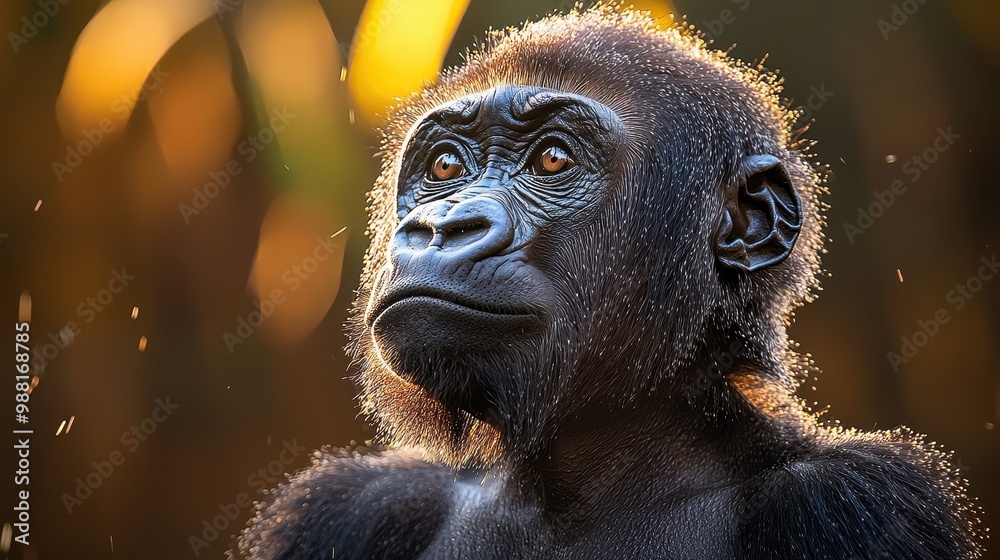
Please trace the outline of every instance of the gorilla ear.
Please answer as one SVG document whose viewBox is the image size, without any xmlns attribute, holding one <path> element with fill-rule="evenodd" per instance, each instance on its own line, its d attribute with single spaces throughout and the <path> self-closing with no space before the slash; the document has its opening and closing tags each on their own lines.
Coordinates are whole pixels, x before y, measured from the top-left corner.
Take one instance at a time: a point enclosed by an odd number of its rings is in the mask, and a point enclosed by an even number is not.
<svg viewBox="0 0 1000 560">
<path fill-rule="evenodd" d="M 749 272 L 780 263 L 790 254 L 800 232 L 802 221 L 801 203 L 780 160 L 773 155 L 753 155 L 745 158 L 741 163 L 741 170 L 736 180 L 726 188 L 724 205 L 718 221 L 714 243 L 714 249 L 717 261 L 723 266 Z"/>
</svg>

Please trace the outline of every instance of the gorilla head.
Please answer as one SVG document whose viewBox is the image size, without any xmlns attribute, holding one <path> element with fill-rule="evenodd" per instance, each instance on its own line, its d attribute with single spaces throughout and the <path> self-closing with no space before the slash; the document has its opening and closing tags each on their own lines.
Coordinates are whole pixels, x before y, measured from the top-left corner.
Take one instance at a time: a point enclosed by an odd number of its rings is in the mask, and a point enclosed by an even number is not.
<svg viewBox="0 0 1000 560">
<path fill-rule="evenodd" d="M 774 76 L 712 52 L 685 28 L 660 29 L 644 15 L 598 7 L 494 34 L 466 63 L 397 108 L 386 133 L 383 170 L 372 195 L 372 242 L 352 324 L 363 406 L 379 426 L 385 449 L 324 451 L 263 503 L 240 541 L 241 552 L 252 559 L 372 558 L 716 558 L 720 559 L 975 558 L 982 533 L 963 481 L 944 453 L 904 430 L 865 433 L 821 424 L 793 392 L 809 363 L 792 352 L 785 331 L 792 311 L 813 289 L 821 246 L 820 179 L 793 134 L 794 115 L 779 105 Z"/>
<path fill-rule="evenodd" d="M 735 347 L 725 361 L 731 370 L 750 365 L 789 386 L 798 361 L 788 350 L 785 327 L 791 309 L 808 295 L 818 265 L 819 235 L 818 177 L 793 139 L 794 115 L 780 105 L 775 77 L 710 51 L 684 28 L 657 29 L 646 16 L 597 9 L 526 25 L 522 30 L 496 34 L 469 57 L 469 62 L 400 106 L 391 117 L 384 143 L 383 171 L 372 194 L 372 242 L 353 321 L 363 403 L 390 442 L 417 445 L 451 464 L 490 464 L 544 454 L 547 442 L 571 423 L 669 400 L 718 399 L 715 391 L 684 391 L 697 383 L 694 372 L 718 366 L 717 347 Z"/>
</svg>

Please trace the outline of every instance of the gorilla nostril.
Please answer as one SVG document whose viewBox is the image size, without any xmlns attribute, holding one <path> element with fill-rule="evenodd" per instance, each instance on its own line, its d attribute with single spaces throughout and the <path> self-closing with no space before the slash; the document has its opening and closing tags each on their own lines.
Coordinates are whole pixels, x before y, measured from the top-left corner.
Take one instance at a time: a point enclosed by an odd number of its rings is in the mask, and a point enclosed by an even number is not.
<svg viewBox="0 0 1000 560">
<path fill-rule="evenodd" d="M 430 246 L 434 238 L 434 232 L 431 228 L 416 222 L 410 222 L 402 229 L 405 236 L 407 246 L 411 249 L 420 250 Z"/>
<path fill-rule="evenodd" d="M 420 206 L 402 219 L 394 234 L 392 249 L 395 253 L 399 251 L 421 252 L 425 250 L 439 250 L 445 253 L 440 258 L 476 261 L 502 253 L 514 239 L 514 226 L 512 218 L 500 202 L 482 198 L 474 198 L 454 204 L 444 201 L 437 201 Z"/>
<path fill-rule="evenodd" d="M 489 224 L 484 220 L 476 220 L 455 225 L 444 231 L 444 235 L 442 249 L 456 249 L 471 245 L 475 243 L 487 235 L 489 231 Z"/>
</svg>

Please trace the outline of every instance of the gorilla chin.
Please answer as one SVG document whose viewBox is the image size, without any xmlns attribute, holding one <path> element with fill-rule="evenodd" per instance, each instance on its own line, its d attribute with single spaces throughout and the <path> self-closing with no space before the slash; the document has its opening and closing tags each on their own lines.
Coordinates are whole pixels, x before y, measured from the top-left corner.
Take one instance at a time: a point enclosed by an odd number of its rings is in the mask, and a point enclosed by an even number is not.
<svg viewBox="0 0 1000 560">
<path fill-rule="evenodd" d="M 964 560 L 979 558 L 984 530 L 961 475 L 944 451 L 904 429 L 869 432 L 845 429 L 808 408 L 795 389 L 816 370 L 786 334 L 793 312 L 816 288 L 823 242 L 822 179 L 774 75 L 711 50 L 684 22 L 670 26 L 629 9 L 604 5 L 493 33 L 464 63 L 391 112 L 382 148 L 383 171 L 371 195 L 371 242 L 350 326 L 362 409 L 374 421 L 379 448 L 326 450 L 263 501 L 238 544 L 241 557 L 256 560 L 375 559 L 496 560 L 670 559 L 753 560 L 905 559 Z"/>
<path fill-rule="evenodd" d="M 401 378 L 428 391 L 434 398 L 450 409 L 463 410 L 484 421 L 493 423 L 495 414 L 493 395 L 500 381 L 489 373 L 498 365 L 509 361 L 518 342 L 527 343 L 544 329 L 543 315 L 529 305 L 500 306 L 462 298 L 452 293 L 407 290 L 403 293 L 389 293 L 369 316 L 370 331 L 382 360 Z"/>
</svg>

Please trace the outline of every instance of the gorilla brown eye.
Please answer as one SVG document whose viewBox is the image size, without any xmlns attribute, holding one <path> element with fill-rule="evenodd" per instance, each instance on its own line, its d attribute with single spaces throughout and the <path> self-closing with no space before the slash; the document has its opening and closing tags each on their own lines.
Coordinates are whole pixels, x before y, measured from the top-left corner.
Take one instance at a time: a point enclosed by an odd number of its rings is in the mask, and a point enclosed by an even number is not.
<svg viewBox="0 0 1000 560">
<path fill-rule="evenodd" d="M 816 366 L 799 358 L 781 323 L 814 293 L 819 254 L 832 231 L 822 229 L 826 206 L 817 202 L 828 182 L 807 141 L 777 142 L 798 113 L 776 97 L 777 75 L 711 48 L 688 23 L 662 22 L 618 2 L 572 2 L 539 22 L 490 34 L 461 65 L 399 105 L 382 151 L 383 170 L 369 200 L 371 244 L 351 315 L 351 362 L 362 408 L 386 447 L 315 451 L 310 465 L 268 495 L 228 556 L 261 560 L 401 557 L 544 560 L 549 558 L 874 559 L 966 560 L 980 558 L 988 532 L 953 455 L 904 428 L 875 432 L 847 429 L 815 412 L 795 389 L 818 379 Z M 876 368 L 906 374 L 917 348 L 915 334 L 878 346 L 889 352 Z M 984 473 L 997 453 L 979 458 Z M 732 0 L 743 11 L 752 0 Z"/>
<path fill-rule="evenodd" d="M 570 157 L 567 151 L 562 147 L 558 145 L 551 145 L 539 152 L 533 163 L 533 168 L 535 173 L 541 175 L 552 175 L 569 169 L 576 165 Z"/>
<path fill-rule="evenodd" d="M 452 152 L 444 152 L 437 156 L 432 164 L 429 175 L 429 180 L 442 181 L 457 178 L 464 174 L 464 167 L 458 156 Z"/>
</svg>

